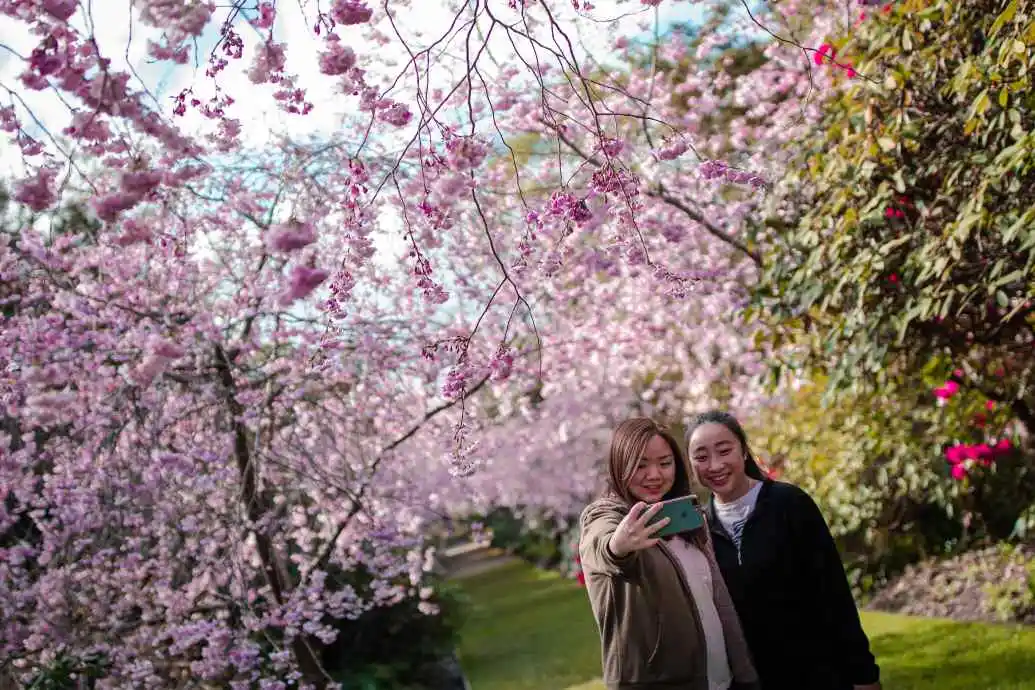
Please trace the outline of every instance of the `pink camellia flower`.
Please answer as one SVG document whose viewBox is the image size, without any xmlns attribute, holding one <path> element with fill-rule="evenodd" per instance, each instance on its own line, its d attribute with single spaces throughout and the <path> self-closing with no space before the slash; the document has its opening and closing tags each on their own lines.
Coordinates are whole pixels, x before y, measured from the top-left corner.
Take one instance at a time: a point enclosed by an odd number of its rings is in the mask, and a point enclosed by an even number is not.
<svg viewBox="0 0 1035 690">
<path fill-rule="evenodd" d="M 959 383 L 950 380 L 945 382 L 943 386 L 934 389 L 934 395 L 940 399 L 947 400 L 953 397 L 959 390 Z"/>
<path fill-rule="evenodd" d="M 981 443 L 971 445 L 960 444 L 946 448 L 944 454 L 947 462 L 951 467 L 950 471 L 953 478 L 959 480 L 968 474 L 968 461 L 974 461 L 982 467 L 991 467 L 996 460 L 1012 451 L 1012 444 L 1010 440 L 1004 438 L 992 445 Z"/>
<path fill-rule="evenodd" d="M 832 46 L 824 42 L 816 51 L 813 57 L 813 60 L 816 65 L 823 65 L 825 60 L 833 62 L 836 56 L 836 49 Z"/>
<path fill-rule="evenodd" d="M 983 466 L 990 466 L 992 459 L 992 448 L 986 443 L 982 443 L 971 447 L 971 451 L 975 459 Z"/>
</svg>

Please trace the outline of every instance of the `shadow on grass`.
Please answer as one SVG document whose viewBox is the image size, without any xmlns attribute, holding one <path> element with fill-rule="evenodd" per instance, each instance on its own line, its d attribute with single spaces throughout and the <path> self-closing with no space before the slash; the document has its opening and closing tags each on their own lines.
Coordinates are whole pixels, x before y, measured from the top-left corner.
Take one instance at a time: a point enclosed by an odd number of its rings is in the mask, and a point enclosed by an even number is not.
<svg viewBox="0 0 1035 690">
<path fill-rule="evenodd" d="M 474 690 L 602 690 L 599 639 L 585 591 L 571 580 L 516 562 L 458 580 L 474 605 L 461 633 L 460 660 Z M 1035 629 L 1012 626 L 969 624 L 866 612 L 862 617 L 882 669 L 883 687 L 896 690 L 1035 690 Z"/>
<path fill-rule="evenodd" d="M 925 621 L 925 625 L 916 627 L 907 632 L 888 633 L 874 638 L 872 647 L 882 667 L 885 687 L 903 690 L 917 690 L 936 687 L 940 690 L 1028 690 L 1035 688 L 1035 656 L 1033 646 L 1035 631 L 1021 627 L 955 623 L 948 621 Z"/>
</svg>

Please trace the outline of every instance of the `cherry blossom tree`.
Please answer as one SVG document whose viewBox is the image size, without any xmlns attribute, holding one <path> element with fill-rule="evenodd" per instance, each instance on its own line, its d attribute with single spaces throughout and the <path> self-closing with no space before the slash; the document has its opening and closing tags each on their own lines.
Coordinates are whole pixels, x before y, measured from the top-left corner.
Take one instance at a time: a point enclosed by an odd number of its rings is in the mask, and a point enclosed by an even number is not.
<svg viewBox="0 0 1035 690">
<path fill-rule="evenodd" d="M 10 227 L 3 237 L 2 272 L 15 286 L 7 296 L 2 349 L 6 363 L 3 484 L 6 490 L 2 532 L 20 527 L 23 537 L 5 548 L 2 563 L 4 658 L 20 670 L 37 671 L 62 654 L 101 658 L 109 668 L 106 683 L 163 687 L 181 677 L 248 685 L 255 678 L 328 680 L 319 650 L 335 637 L 335 623 L 408 596 L 427 596 L 425 527 L 442 505 L 427 496 L 449 476 L 443 463 L 416 448 L 404 459 L 400 447 L 453 403 L 439 403 L 430 362 L 405 354 L 435 336 L 436 326 L 423 301 L 407 299 L 408 281 L 394 281 L 403 294 L 385 306 L 382 293 L 356 291 L 330 342 L 320 314 L 302 301 L 329 273 L 322 258 L 342 254 L 349 240 L 297 220 L 313 214 L 305 184 L 350 191 L 353 177 L 250 180 L 246 186 L 234 170 L 135 209 L 116 227 L 95 223 L 71 228 L 34 230 L 30 219 Z M 362 278 L 391 292 L 393 280 L 369 265 Z M 361 588 L 346 577 L 362 569 L 372 576 Z M 285 198 L 295 199 L 294 214 L 279 218 Z"/>
<path fill-rule="evenodd" d="M 236 687 L 326 686 L 336 679 L 323 653 L 341 624 L 367 610 L 415 597 L 432 614 L 427 527 L 436 516 L 483 512 L 491 506 L 524 506 L 565 518 L 598 487 L 600 430 L 632 410 L 676 418 L 706 403 L 749 410 L 765 399 L 753 382 L 781 349 L 756 347 L 756 326 L 740 317 L 771 231 L 753 220 L 784 171 L 786 148 L 811 129 L 820 91 L 847 77 L 847 67 L 816 69 L 811 39 L 839 17 L 786 1 L 761 14 L 749 3 L 700 33 L 690 52 L 684 35 L 656 36 L 646 55 L 628 40 L 661 2 L 613 2 L 614 8 L 527 0 L 458 2 L 440 35 L 416 37 L 415 4 L 345 0 L 307 6 L 310 43 L 286 41 L 274 2 L 215 4 L 169 0 L 133 3 L 132 26 L 145 34 L 149 59 L 205 69 L 164 105 L 130 63 L 121 70 L 96 38 L 97 20 L 89 4 L 46 0 L 6 0 L 0 12 L 34 37 L 15 83 L 4 83 L 0 125 L 25 157 L 0 248 L 4 325 L 0 341 L 4 507 L 0 515 L 1 661 L 26 678 L 66 657 L 98 664 L 108 687 L 165 687 L 190 679 Z M 317 141 L 278 139 L 264 152 L 247 144 L 247 98 L 263 95 L 300 122 L 331 101 L 347 104 L 342 134 Z M 758 67 L 733 76 L 724 53 L 748 28 L 773 34 Z M 616 74 L 578 45 L 580 27 L 604 25 L 630 66 Z M 36 93 L 53 93 L 70 108 L 59 131 L 40 118 L 30 103 Z M 315 41 L 314 63 L 293 74 L 289 56 Z M 233 73 L 246 74 L 249 93 L 231 91 Z M 60 223 L 72 202 L 82 209 L 75 223 Z"/>
<path fill-rule="evenodd" d="M 501 287 L 523 297 L 538 315 L 542 358 L 525 358 L 512 379 L 544 371 L 534 395 L 507 402 L 501 420 L 481 433 L 486 481 L 496 481 L 492 466 L 525 466 L 524 483 L 497 490 L 499 502 L 543 510 L 541 495 L 549 495 L 551 514 L 568 518 L 600 487 L 600 435 L 629 413 L 653 414 L 675 422 L 706 406 L 723 405 L 750 416 L 773 399 L 757 380 L 785 348 L 758 346 L 759 325 L 741 317 L 747 297 L 758 281 L 761 249 L 778 234 L 760 222 L 770 211 L 765 191 L 772 181 L 755 171 L 765 171 L 779 181 L 792 144 L 812 130 L 824 94 L 846 78 L 840 69 L 819 70 L 813 51 L 804 62 L 800 46 L 824 34 L 827 24 L 820 20 L 797 25 L 793 15 L 781 18 L 793 45 L 776 41 L 757 47 L 757 66 L 731 76 L 729 47 L 753 24 L 751 16 L 704 30 L 693 41 L 675 33 L 660 40 L 646 52 L 617 39 L 625 61 L 634 66 L 620 82 L 579 93 L 579 84 L 560 76 L 543 84 L 544 102 L 519 101 L 493 117 L 503 132 L 521 131 L 525 148 L 501 154 L 469 193 L 474 205 L 452 222 L 472 229 L 468 244 L 495 231 L 495 253 L 485 259 L 486 271 L 501 262 L 510 272 Z M 454 174 L 445 167 L 440 174 L 413 180 L 403 198 L 441 198 L 440 188 L 457 183 Z M 599 122 L 603 135 L 585 123 Z"/>
</svg>

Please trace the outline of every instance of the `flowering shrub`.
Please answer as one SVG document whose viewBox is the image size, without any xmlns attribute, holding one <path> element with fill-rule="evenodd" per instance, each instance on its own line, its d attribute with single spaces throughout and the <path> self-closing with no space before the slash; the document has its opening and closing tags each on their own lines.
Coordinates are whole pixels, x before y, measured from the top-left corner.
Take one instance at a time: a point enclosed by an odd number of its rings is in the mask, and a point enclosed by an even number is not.
<svg viewBox="0 0 1035 690">
<path fill-rule="evenodd" d="M 1035 52 L 1032 2 L 906 1 L 887 4 L 846 31 L 831 32 L 822 57 L 849 56 L 858 75 L 827 100 L 814 137 L 808 137 L 772 208 L 787 232 L 766 257 L 766 274 L 757 295 L 761 311 L 783 324 L 807 322 L 809 362 L 830 373 L 834 388 L 848 388 L 861 378 L 883 387 L 904 371 L 919 373 L 948 357 L 961 378 L 937 388 L 938 397 L 950 398 L 962 382 L 1008 410 L 1029 431 L 1035 429 L 1030 377 L 1033 318 L 1032 243 L 1029 236 L 1035 201 L 1035 158 L 1030 81 Z"/>
</svg>

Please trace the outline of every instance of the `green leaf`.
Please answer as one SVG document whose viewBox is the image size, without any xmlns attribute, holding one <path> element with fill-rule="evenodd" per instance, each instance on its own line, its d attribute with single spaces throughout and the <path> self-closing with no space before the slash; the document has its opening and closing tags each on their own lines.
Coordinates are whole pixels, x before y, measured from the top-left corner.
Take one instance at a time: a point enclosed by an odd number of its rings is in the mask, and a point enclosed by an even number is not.
<svg viewBox="0 0 1035 690">
<path fill-rule="evenodd" d="M 896 191 L 900 193 L 905 193 L 906 189 L 906 185 L 901 168 L 900 170 L 896 170 L 892 177 L 893 183 L 894 181 Z"/>
<path fill-rule="evenodd" d="M 995 288 L 1017 281 L 1025 275 L 1025 271 L 1021 269 L 1018 269 L 996 280 L 992 287 Z"/>
<path fill-rule="evenodd" d="M 886 255 L 896 248 L 910 241 L 911 236 L 905 233 L 904 235 L 888 242 L 879 248 L 880 255 Z"/>
<path fill-rule="evenodd" d="M 1016 220 L 1003 235 L 1003 242 L 1008 243 L 1014 240 L 1021 229 L 1032 224 L 1035 220 L 1035 208 L 1030 208 Z"/>
<path fill-rule="evenodd" d="M 988 34 L 990 38 L 995 36 L 1006 24 L 1012 21 L 1017 12 L 1018 6 L 1018 0 L 1011 0 L 1005 9 L 995 20 Z"/>
<path fill-rule="evenodd" d="M 982 115 L 988 110 L 991 105 L 991 102 L 988 94 L 988 90 L 986 87 L 974 100 L 970 109 L 972 116 Z"/>
</svg>

